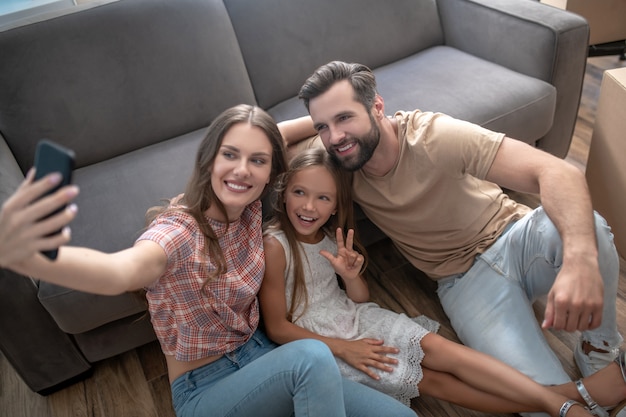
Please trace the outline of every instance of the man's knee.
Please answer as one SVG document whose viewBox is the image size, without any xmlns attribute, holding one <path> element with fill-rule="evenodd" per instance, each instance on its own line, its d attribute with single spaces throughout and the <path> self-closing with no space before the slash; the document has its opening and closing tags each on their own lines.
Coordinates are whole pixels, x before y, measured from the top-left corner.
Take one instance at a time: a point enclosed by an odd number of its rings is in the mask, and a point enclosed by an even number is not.
<svg viewBox="0 0 626 417">
<path fill-rule="evenodd" d="M 605 280 L 610 277 L 604 276 L 608 274 L 612 276 L 610 278 L 617 277 L 619 273 L 619 257 L 614 242 L 614 236 L 606 220 L 598 213 L 594 211 L 594 216 L 598 249 L 598 259 L 601 270 Z"/>
<path fill-rule="evenodd" d="M 607 251 L 611 253 L 616 252 L 614 241 L 614 237 L 610 227 L 607 222 L 598 212 L 594 212 L 595 227 L 599 248 L 603 248 Z"/>
</svg>

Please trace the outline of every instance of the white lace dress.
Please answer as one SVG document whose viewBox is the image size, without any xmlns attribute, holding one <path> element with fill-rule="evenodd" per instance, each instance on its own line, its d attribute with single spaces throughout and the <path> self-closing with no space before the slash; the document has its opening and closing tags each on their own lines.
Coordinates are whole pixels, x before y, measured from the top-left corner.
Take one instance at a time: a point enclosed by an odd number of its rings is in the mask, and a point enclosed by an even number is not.
<svg viewBox="0 0 626 417">
<path fill-rule="evenodd" d="M 374 303 L 356 303 L 349 299 L 344 291 L 339 287 L 335 273 L 328 260 L 319 254 L 320 250 L 324 249 L 336 255 L 337 250 L 335 242 L 326 236 L 319 244 L 301 244 L 305 255 L 303 259 L 308 298 L 308 306 L 303 315 L 301 308 L 295 312 L 295 324 L 324 336 L 352 340 L 366 338 L 384 339 L 385 345 L 397 347 L 401 352 L 396 355 L 389 355 L 397 358 L 399 362 L 392 373 L 375 370 L 381 378 L 377 381 L 337 358 L 340 371 L 345 377 L 372 387 L 388 394 L 408 405 L 411 398 L 419 396 L 418 385 L 422 378 L 421 362 L 424 355 L 420 343 L 423 337 L 429 332 L 437 332 L 440 324 L 424 316 L 413 318 L 384 309 Z M 287 307 L 291 303 L 293 284 L 293 275 L 291 271 L 290 252 L 286 238 L 282 232 L 270 232 L 282 245 L 285 251 L 287 261 L 286 276 L 286 293 Z"/>
</svg>

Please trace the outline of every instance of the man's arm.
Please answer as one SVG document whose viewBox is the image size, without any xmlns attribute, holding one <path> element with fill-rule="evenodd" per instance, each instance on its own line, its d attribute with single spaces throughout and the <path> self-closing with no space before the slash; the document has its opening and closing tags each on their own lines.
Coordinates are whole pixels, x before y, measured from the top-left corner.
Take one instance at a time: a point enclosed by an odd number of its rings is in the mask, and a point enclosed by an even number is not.
<svg viewBox="0 0 626 417">
<path fill-rule="evenodd" d="M 505 138 L 498 151 L 486 179 L 508 189 L 530 193 L 538 193 L 543 207 L 559 232 L 563 243 L 563 262 L 562 267 L 549 294 L 543 325 L 544 328 L 564 329 L 568 331 L 591 329 L 599 326 L 602 318 L 603 296 L 603 281 L 599 271 L 597 246 L 592 206 L 584 174 L 577 168 L 565 161 L 517 140 Z"/>
<path fill-rule="evenodd" d="M 316 135 L 317 133 L 313 126 L 312 120 L 310 116 L 304 116 L 299 118 L 283 121 L 277 124 L 287 147 L 291 146 L 305 139 Z"/>
</svg>

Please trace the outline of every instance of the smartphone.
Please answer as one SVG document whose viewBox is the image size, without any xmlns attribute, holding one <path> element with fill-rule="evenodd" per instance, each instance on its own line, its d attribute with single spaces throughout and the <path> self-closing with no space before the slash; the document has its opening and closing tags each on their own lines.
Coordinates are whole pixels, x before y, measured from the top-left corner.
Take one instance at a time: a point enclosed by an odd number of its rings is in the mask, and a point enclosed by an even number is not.
<svg viewBox="0 0 626 417">
<path fill-rule="evenodd" d="M 38 142 L 35 155 L 35 166 L 36 170 L 35 177 L 35 181 L 53 172 L 59 172 L 62 176 L 61 182 L 53 189 L 48 192 L 43 196 L 48 195 L 53 193 L 62 187 L 71 183 L 74 164 L 74 152 L 71 150 L 51 141 L 46 139 L 43 139 Z M 47 251 L 41 251 L 42 254 L 53 260 L 57 258 L 58 253 L 58 249 L 54 249 Z M 64 206 L 43 218 L 46 218 L 58 213 L 66 208 Z M 61 229 L 52 233 L 51 235 L 59 234 Z"/>
</svg>

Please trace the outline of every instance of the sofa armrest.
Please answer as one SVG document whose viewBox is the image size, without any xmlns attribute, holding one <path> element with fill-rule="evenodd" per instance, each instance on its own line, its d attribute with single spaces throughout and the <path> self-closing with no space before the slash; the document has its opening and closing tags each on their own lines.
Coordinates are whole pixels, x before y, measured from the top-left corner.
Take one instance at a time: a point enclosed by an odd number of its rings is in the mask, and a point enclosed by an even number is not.
<svg viewBox="0 0 626 417">
<path fill-rule="evenodd" d="M 24 178 L 24 175 L 20 169 L 12 153 L 2 135 L 0 135 L 0 204 L 3 204 L 17 188 Z"/>
<path fill-rule="evenodd" d="M 565 157 L 569 149 L 579 105 L 586 64 L 589 27 L 585 19 L 577 15 L 533 1 L 487 0 L 437 0 L 446 44 L 529 76 L 543 80 L 556 87 L 557 97 L 553 127 L 537 144 L 540 148 L 560 157 Z"/>
<path fill-rule="evenodd" d="M 31 390 L 46 395 L 90 373 L 91 366 L 84 358 L 69 335 L 60 330 L 50 315 L 40 303 L 37 294 L 37 288 L 33 281 L 8 270 L 0 268 L 0 349 L 15 370 Z M 0 204 L 4 202 L 20 184 L 24 177 L 4 139 L 0 135 Z"/>
<path fill-rule="evenodd" d="M 0 349 L 14 369 L 30 389 L 42 395 L 49 394 L 89 375 L 92 367 L 83 356 L 69 335 L 61 331 L 37 298 L 37 288 L 31 280 L 5 269 L 0 269 Z"/>
</svg>

